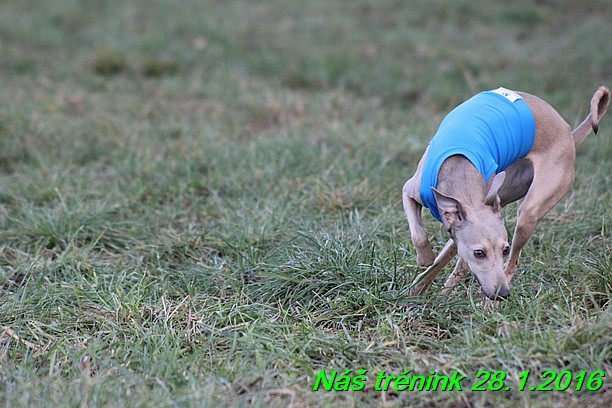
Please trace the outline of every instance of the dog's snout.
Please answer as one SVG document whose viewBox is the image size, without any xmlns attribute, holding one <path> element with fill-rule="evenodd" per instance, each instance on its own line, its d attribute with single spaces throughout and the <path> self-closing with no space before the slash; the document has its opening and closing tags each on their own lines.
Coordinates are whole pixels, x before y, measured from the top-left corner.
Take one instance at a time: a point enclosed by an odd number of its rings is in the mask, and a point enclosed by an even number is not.
<svg viewBox="0 0 612 408">
<path fill-rule="evenodd" d="M 495 292 L 488 296 L 491 300 L 504 300 L 508 299 L 510 293 L 509 292 L 509 287 L 506 285 L 504 285 L 499 288 Z"/>
</svg>

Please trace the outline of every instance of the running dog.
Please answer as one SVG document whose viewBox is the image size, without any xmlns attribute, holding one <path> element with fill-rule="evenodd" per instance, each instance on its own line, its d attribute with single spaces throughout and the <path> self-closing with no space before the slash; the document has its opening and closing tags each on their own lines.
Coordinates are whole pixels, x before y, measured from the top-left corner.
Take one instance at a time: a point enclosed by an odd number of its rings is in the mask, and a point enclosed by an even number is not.
<svg viewBox="0 0 612 408">
<path fill-rule="evenodd" d="M 493 301 L 509 297 L 509 285 L 515 273 L 520 252 L 544 216 L 561 200 L 573 183 L 576 148 L 592 130 L 596 133 L 601 119 L 607 111 L 610 100 L 610 90 L 602 85 L 594 94 L 590 103 L 590 113 L 574 131 L 549 104 L 535 96 L 502 88 L 477 94 L 450 112 L 442 122 L 420 161 L 414 175 L 403 186 L 403 204 L 419 266 L 430 266 L 414 282 L 411 293 L 415 295 L 423 292 L 444 267 L 458 254 L 460 259 L 444 286 L 443 293 L 448 293 L 469 268 L 477 279 L 484 294 Z M 442 222 L 451 237 L 436 258 L 423 226 L 421 212 L 423 206 L 427 207 L 435 218 Z M 524 197 L 518 209 L 516 226 L 510 246 L 501 212 L 502 207 Z"/>
</svg>

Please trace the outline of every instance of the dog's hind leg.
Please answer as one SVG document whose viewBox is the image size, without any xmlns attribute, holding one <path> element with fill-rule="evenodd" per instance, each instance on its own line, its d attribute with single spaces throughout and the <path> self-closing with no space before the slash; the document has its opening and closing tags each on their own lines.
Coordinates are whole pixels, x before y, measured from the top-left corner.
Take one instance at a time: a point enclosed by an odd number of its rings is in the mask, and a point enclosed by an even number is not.
<svg viewBox="0 0 612 408">
<path fill-rule="evenodd" d="M 509 284 L 515 273 L 520 252 L 531 236 L 539 223 L 545 215 L 549 211 L 557 204 L 570 188 L 574 177 L 574 161 L 572 155 L 560 155 L 556 161 L 549 158 L 545 160 L 533 160 L 534 166 L 534 179 L 524 200 L 518 208 L 516 225 L 512 241 L 511 250 L 505 270 L 506 279 Z"/>
<path fill-rule="evenodd" d="M 515 273 L 520 252 L 545 214 L 553 208 L 567 192 L 571 186 L 574 176 L 575 148 L 592 130 L 596 132 L 601 119 L 608 109 L 610 101 L 609 89 L 602 86 L 594 94 L 591 100 L 590 113 L 580 125 L 572 131 L 569 126 L 550 105 L 529 94 L 521 94 L 534 114 L 536 121 L 536 137 L 532 150 L 524 159 L 531 161 L 532 165 L 533 180 L 526 195 L 518 210 L 517 222 L 512 242 L 510 256 L 505 268 L 505 272 L 507 283 L 511 281 Z M 525 179 L 517 184 L 527 186 L 524 182 L 528 181 L 531 169 L 524 165 L 523 171 L 518 171 Z M 506 201 L 509 202 L 516 198 L 510 194 Z"/>
</svg>

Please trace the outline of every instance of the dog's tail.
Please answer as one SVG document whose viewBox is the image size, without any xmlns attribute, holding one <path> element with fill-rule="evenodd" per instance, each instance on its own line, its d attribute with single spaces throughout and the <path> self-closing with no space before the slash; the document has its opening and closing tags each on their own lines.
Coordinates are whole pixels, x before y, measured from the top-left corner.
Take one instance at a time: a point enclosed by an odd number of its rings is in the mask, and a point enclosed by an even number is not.
<svg viewBox="0 0 612 408">
<path fill-rule="evenodd" d="M 578 127 L 571 132 L 576 146 L 580 144 L 592 130 L 597 133 L 600 121 L 606 112 L 610 102 L 610 92 L 608 88 L 604 86 L 600 86 L 593 96 L 590 103 L 590 113 Z"/>
</svg>

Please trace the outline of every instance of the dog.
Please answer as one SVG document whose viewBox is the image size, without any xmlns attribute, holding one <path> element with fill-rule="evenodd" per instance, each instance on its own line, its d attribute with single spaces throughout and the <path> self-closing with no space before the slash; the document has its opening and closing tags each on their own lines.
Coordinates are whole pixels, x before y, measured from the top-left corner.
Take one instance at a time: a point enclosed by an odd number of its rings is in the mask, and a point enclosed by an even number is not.
<svg viewBox="0 0 612 408">
<path fill-rule="evenodd" d="M 602 85 L 592 96 L 589 115 L 573 130 L 549 104 L 534 95 L 502 88 L 477 94 L 450 112 L 443 121 L 418 164 L 415 174 L 404 184 L 402 192 L 403 204 L 419 266 L 430 266 L 416 278 L 411 289 L 412 296 L 424 292 L 443 268 L 458 254 L 459 261 L 444 285 L 443 293 L 447 294 L 459 281 L 469 268 L 479 283 L 483 293 L 491 300 L 502 300 L 508 298 L 510 292 L 509 285 L 516 271 L 519 255 L 540 221 L 565 195 L 573 183 L 576 148 L 592 130 L 597 133 L 599 123 L 609 107 L 610 90 Z M 427 207 L 449 233 L 450 238 L 438 256 L 434 254 L 423 225 L 421 213 L 423 206 Z M 516 225 L 510 246 L 502 215 L 503 206 L 525 197 L 518 209 Z"/>
</svg>

